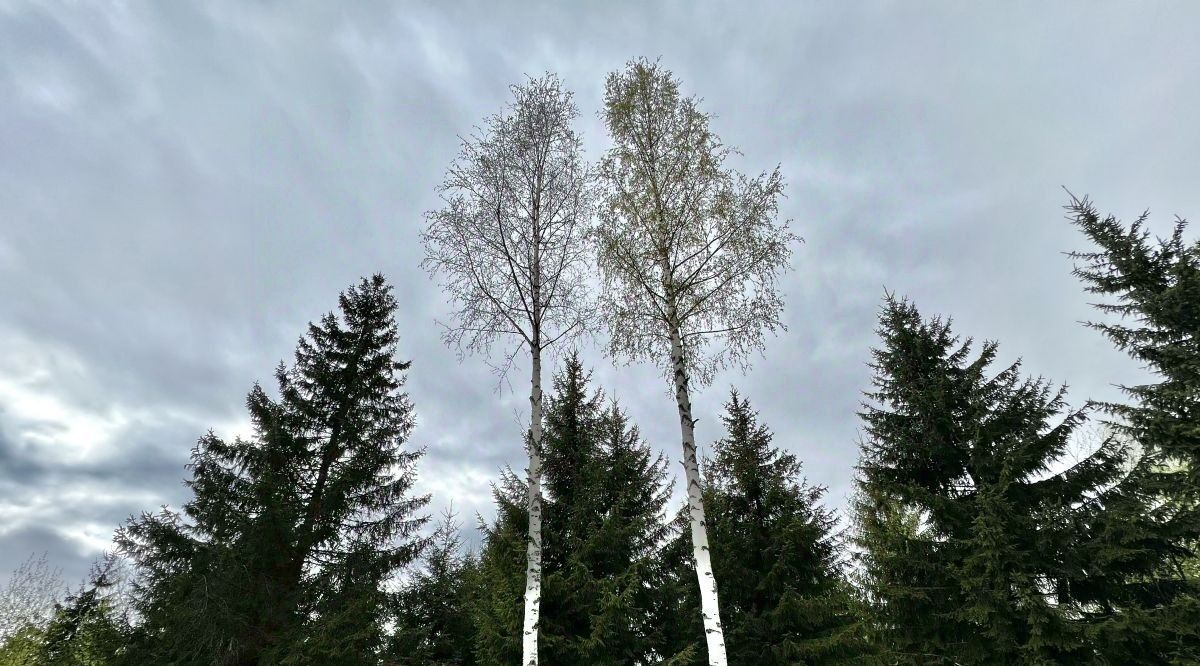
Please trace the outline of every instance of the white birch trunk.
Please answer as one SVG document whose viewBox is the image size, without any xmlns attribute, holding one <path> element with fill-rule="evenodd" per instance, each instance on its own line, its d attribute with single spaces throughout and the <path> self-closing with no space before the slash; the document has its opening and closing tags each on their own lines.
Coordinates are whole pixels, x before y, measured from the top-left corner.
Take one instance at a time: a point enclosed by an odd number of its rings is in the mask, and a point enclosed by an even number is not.
<svg viewBox="0 0 1200 666">
<path fill-rule="evenodd" d="M 700 591 L 702 617 L 710 666 L 726 666 L 727 662 L 723 630 L 720 618 L 717 587 L 712 569 L 700 480 L 694 431 L 694 424 L 686 376 L 681 335 L 677 324 L 672 323 L 670 327 L 671 349 L 676 397 L 682 435 L 683 463 L 686 478 L 691 537 Z"/>
<path fill-rule="evenodd" d="M 527 508 L 529 515 L 529 538 L 527 546 L 527 562 L 522 651 L 522 666 L 538 666 L 538 628 L 539 624 L 542 569 L 542 540 L 541 533 L 542 511 L 541 477 L 542 401 L 541 374 L 541 349 L 532 348 L 531 437 L 529 456 Z"/>
</svg>

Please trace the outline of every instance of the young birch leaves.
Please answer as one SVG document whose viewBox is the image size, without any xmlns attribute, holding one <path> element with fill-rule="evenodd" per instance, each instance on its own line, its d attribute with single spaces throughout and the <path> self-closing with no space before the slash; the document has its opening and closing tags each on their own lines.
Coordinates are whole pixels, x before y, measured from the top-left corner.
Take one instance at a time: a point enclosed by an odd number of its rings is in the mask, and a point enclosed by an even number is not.
<svg viewBox="0 0 1200 666">
<path fill-rule="evenodd" d="M 782 299 L 776 286 L 779 275 L 789 267 L 790 244 L 797 239 L 776 216 L 783 185 L 778 169 L 750 178 L 725 168 L 725 159 L 732 152 L 709 128 L 710 117 L 697 109 L 697 99 L 680 97 L 678 81 L 656 63 L 638 59 L 606 80 L 604 117 L 613 145 L 599 165 L 604 191 L 596 233 L 599 266 L 602 280 L 601 303 L 610 336 L 610 354 L 631 360 L 646 358 L 658 363 L 673 384 L 680 422 L 691 532 L 710 664 L 723 666 L 727 661 L 708 544 L 690 398 L 690 387 L 708 384 L 717 370 L 730 363 L 744 367 L 751 352 L 762 348 L 764 334 L 781 329 Z M 710 341 L 724 344 L 710 351 Z"/>
</svg>

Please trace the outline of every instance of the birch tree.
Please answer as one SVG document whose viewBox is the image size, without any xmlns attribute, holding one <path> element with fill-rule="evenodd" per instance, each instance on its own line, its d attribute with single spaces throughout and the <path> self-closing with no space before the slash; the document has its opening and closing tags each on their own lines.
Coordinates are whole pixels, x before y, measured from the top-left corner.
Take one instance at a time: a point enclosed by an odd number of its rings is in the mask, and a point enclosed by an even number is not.
<svg viewBox="0 0 1200 666">
<path fill-rule="evenodd" d="M 427 214 L 429 227 L 422 237 L 427 255 L 422 266 L 439 277 L 454 306 L 454 322 L 447 324 L 444 340 L 461 351 L 488 354 L 501 339 L 505 350 L 496 370 L 507 374 L 519 352 L 528 351 L 531 363 L 528 498 L 529 525 L 521 664 L 538 664 L 537 637 L 541 590 L 541 517 L 542 361 L 545 350 L 582 332 L 589 311 L 584 276 L 589 252 L 585 238 L 592 201 L 588 168 L 583 159 L 581 139 L 571 126 L 579 114 L 572 97 L 556 76 L 548 74 L 511 88 L 513 99 L 502 113 L 486 119 L 484 127 L 463 141 L 460 154 L 449 169 L 441 189 L 443 208 Z"/>
<path fill-rule="evenodd" d="M 0 643 L 26 628 L 43 628 L 52 616 L 54 608 L 64 589 L 60 570 L 51 568 L 47 562 L 46 553 L 31 556 L 12 573 L 7 586 L 0 590 Z"/>
<path fill-rule="evenodd" d="M 750 353 L 761 349 L 765 334 L 783 328 L 777 278 L 789 267 L 790 245 L 796 238 L 776 216 L 783 183 L 778 169 L 750 178 L 724 166 L 731 151 L 710 129 L 710 116 L 700 111 L 695 97 L 681 97 L 677 78 L 657 63 L 641 59 L 607 78 L 603 117 L 613 144 L 598 168 L 605 189 L 596 230 L 599 266 L 603 284 L 601 306 L 610 335 L 610 355 L 631 360 L 647 358 L 660 365 L 673 387 L 681 430 L 690 528 L 710 665 L 726 665 L 726 653 L 718 603 L 717 585 L 712 573 L 697 459 L 690 390 L 710 383 L 715 372 L 728 364 L 746 367 Z"/>
</svg>

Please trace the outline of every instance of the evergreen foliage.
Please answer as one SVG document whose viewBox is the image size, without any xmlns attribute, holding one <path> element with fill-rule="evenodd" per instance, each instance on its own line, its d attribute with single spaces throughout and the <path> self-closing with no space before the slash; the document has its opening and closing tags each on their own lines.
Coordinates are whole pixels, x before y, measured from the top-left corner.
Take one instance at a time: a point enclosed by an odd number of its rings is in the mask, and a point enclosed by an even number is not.
<svg viewBox="0 0 1200 666">
<path fill-rule="evenodd" d="M 849 586 L 842 570 L 841 540 L 834 515 L 820 504 L 825 489 L 805 483 L 799 459 L 773 444 L 773 435 L 748 402 L 734 390 L 722 417 L 727 435 L 714 444 L 714 456 L 706 461 L 704 494 L 713 552 L 714 571 L 719 579 L 730 664 L 812 664 L 845 663 L 861 656 L 865 647 Z M 700 647 L 699 621 L 692 623 L 690 645 Z M 685 534 L 676 538 L 675 554 L 686 552 Z M 698 603 L 694 580 L 690 583 L 687 597 L 692 604 Z M 688 581 L 686 568 L 679 570 L 679 582 Z"/>
<path fill-rule="evenodd" d="M 924 320 L 911 303 L 888 298 L 880 320 L 881 347 L 874 351 L 874 388 L 862 413 L 864 428 L 857 509 L 864 584 L 875 609 L 876 639 L 886 663 L 936 664 L 1081 663 L 1096 659 L 1078 621 L 1087 609 L 1106 600 L 1088 597 L 1089 572 L 1105 560 L 1092 538 L 1094 526 L 1104 524 L 1103 505 L 1122 475 L 1128 452 L 1111 438 L 1070 467 L 1062 459 L 1086 413 L 1067 409 L 1064 389 L 1056 389 L 1042 379 L 1022 379 L 1017 362 L 994 373 L 997 343 L 987 341 L 973 357 L 971 340 L 960 342 L 944 319 Z"/>
<path fill-rule="evenodd" d="M 38 656 L 31 662 L 48 666 L 99 666 L 122 663 L 128 646 L 130 627 L 128 618 L 117 610 L 114 595 L 118 572 L 118 560 L 107 554 L 93 569 L 88 582 L 56 608 L 53 618 L 45 629 Z"/>
<path fill-rule="evenodd" d="M 576 355 L 571 355 L 555 379 L 555 389 L 547 411 L 543 444 L 545 486 L 547 490 L 544 584 L 540 634 L 541 658 L 550 663 L 625 664 L 654 662 L 665 644 L 655 613 L 661 606 L 657 581 L 663 571 L 658 552 L 667 530 L 662 515 L 668 495 L 665 460 L 653 454 L 616 404 L 606 405 L 601 391 L 589 391 L 589 379 Z M 481 662 L 500 663 L 518 650 L 519 608 L 512 594 L 520 583 L 518 551 L 522 542 L 521 483 L 508 471 L 495 490 L 498 519 L 485 530 L 485 546 L 480 562 L 481 584 L 479 629 Z"/>
<path fill-rule="evenodd" d="M 1200 584 L 1197 578 L 1196 552 L 1200 542 L 1200 241 L 1186 241 L 1187 222 L 1177 219 L 1170 237 L 1151 240 L 1146 213 L 1127 226 L 1112 216 L 1102 217 L 1089 200 L 1073 198 L 1068 210 L 1072 221 L 1096 247 L 1093 251 L 1070 254 L 1078 262 L 1074 271 L 1090 292 L 1108 298 L 1096 308 L 1119 319 L 1089 324 L 1153 373 L 1157 381 L 1123 387 L 1131 402 L 1101 404 L 1114 419 L 1110 427 L 1137 446 L 1140 456 L 1125 485 L 1128 489 L 1114 509 L 1122 514 L 1121 528 L 1106 531 L 1110 551 L 1118 554 L 1105 559 L 1104 583 L 1118 602 L 1096 613 L 1094 636 L 1112 660 L 1127 663 L 1200 662 Z"/>
<path fill-rule="evenodd" d="M 491 524 L 482 524 L 483 546 L 479 561 L 479 584 L 472 612 L 475 625 L 475 654 L 479 664 L 520 663 L 522 651 L 523 594 L 525 587 L 525 562 L 528 516 L 525 506 L 527 487 L 511 469 L 506 468 L 492 487 L 497 516 Z"/>
<path fill-rule="evenodd" d="M 414 536 L 426 519 L 414 515 L 428 500 L 410 494 L 418 452 L 403 447 L 413 423 L 412 408 L 401 388 L 408 363 L 394 360 L 398 333 L 393 316 L 397 303 L 383 277 L 376 275 L 344 291 L 339 300 L 341 318 L 328 313 L 298 343 L 293 367 L 277 368 L 278 401 L 256 385 L 246 400 L 255 435 L 227 442 L 210 432 L 194 448 L 188 485 L 194 494 L 182 514 L 166 510 L 131 521 L 119 532 L 118 542 L 140 567 L 137 608 L 142 617 L 140 659 L 161 663 L 267 664 L 288 662 L 361 663 L 373 660 L 381 647 L 386 605 L 383 581 L 415 558 L 423 542 Z"/>
<path fill-rule="evenodd" d="M 389 641 L 388 664 L 439 664 L 447 666 L 468 666 L 474 664 L 474 625 L 470 610 L 475 594 L 478 574 L 476 560 L 470 553 L 464 553 L 462 539 L 453 513 L 447 511 L 422 559 L 422 566 L 414 572 L 396 598 L 395 628 Z"/>
<path fill-rule="evenodd" d="M 415 419 L 402 383 L 410 363 L 397 361 L 396 297 L 380 275 L 365 279 L 340 294 L 339 310 L 310 325 L 290 364 L 277 366 L 275 396 L 255 384 L 245 401 L 253 433 L 227 440 L 209 431 L 192 450 L 186 505 L 140 515 L 118 530 L 116 543 L 135 568 L 129 607 L 116 555 L 104 557 L 81 588 L 56 604 L 59 577 L 41 559 L 25 563 L 0 596 L 0 666 L 166 664 L 364 664 L 465 666 L 517 663 L 528 653 L 529 525 L 544 526 L 537 656 L 547 664 L 694 666 L 712 658 L 714 618 L 703 616 L 696 561 L 711 558 L 711 580 L 720 580 L 722 647 L 731 664 L 1148 664 L 1200 664 L 1200 241 L 1185 241 L 1186 223 L 1178 221 L 1170 238 L 1151 240 L 1144 215 L 1128 227 L 1078 198 L 1069 206 L 1073 221 L 1098 249 L 1072 254 L 1086 289 L 1109 299 L 1096 307 L 1117 318 L 1090 324 L 1154 373 L 1154 380 L 1125 388 L 1130 401 L 1069 408 L 1064 388 L 1022 374 L 1020 363 L 997 367 L 998 343 L 957 338 L 946 318 L 924 318 L 912 303 L 887 296 L 880 318 L 872 388 L 864 402 L 852 542 L 843 537 L 835 514 L 823 506 L 825 488 L 806 483 L 799 458 L 778 445 L 747 399 L 732 391 L 712 457 L 688 468 L 690 507 L 666 516 L 671 481 L 667 461 L 647 444 L 620 405 L 607 399 L 573 352 L 553 379 L 553 393 L 526 435 L 527 448 L 541 429 L 540 474 L 526 476 L 506 467 L 492 488 L 497 515 L 480 523 L 484 543 L 478 554 L 466 551 L 452 513 L 424 538 L 426 496 L 414 495 L 415 465 L 422 452 L 406 445 Z M 693 425 L 685 372 L 676 386 L 686 439 Z M 1080 436 L 1094 406 L 1108 414 L 1090 443 Z M 544 520 L 530 520 L 531 490 L 544 482 Z M 693 531 L 702 504 L 709 547 Z M 632 83 L 652 83 L 641 61 Z"/>
<path fill-rule="evenodd" d="M 1200 489 L 1200 241 L 1186 242 L 1187 221 L 1178 219 L 1169 238 L 1151 241 L 1144 214 L 1128 227 L 1112 216 L 1102 218 L 1088 199 L 1076 200 L 1068 207 L 1074 223 L 1097 247 L 1097 251 L 1071 253 L 1081 263 L 1074 273 L 1084 281 L 1089 292 L 1116 299 L 1096 306 L 1103 313 L 1119 315 L 1120 322 L 1090 324 L 1157 375 L 1160 382 L 1125 387 L 1134 403 L 1105 405 L 1123 419 L 1122 428 L 1165 465 L 1173 463 L 1190 480 L 1177 488 L 1194 496 Z"/>
</svg>

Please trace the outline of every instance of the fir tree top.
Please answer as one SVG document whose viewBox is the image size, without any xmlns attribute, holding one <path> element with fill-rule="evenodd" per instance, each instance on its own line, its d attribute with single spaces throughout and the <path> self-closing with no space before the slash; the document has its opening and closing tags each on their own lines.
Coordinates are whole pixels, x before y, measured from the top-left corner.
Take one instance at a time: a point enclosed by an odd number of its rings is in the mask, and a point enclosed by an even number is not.
<svg viewBox="0 0 1200 666">
<path fill-rule="evenodd" d="M 1134 405 L 1106 404 L 1109 410 L 1124 420 L 1118 425 L 1143 445 L 1163 455 L 1165 464 L 1184 464 L 1194 477 L 1186 486 L 1200 493 L 1200 239 L 1189 243 L 1185 238 L 1186 220 L 1177 219 L 1170 237 L 1151 240 L 1146 212 L 1127 227 L 1113 216 L 1101 217 L 1090 200 L 1074 198 L 1067 207 L 1071 221 L 1099 248 L 1095 251 L 1070 253 L 1078 262 L 1073 273 L 1084 281 L 1089 292 L 1115 299 L 1094 306 L 1102 312 L 1120 316 L 1119 322 L 1095 322 L 1090 324 L 1163 379 L 1158 383 L 1123 387 L 1135 401 Z"/>
<path fill-rule="evenodd" d="M 959 340 L 946 319 L 923 319 L 913 303 L 888 296 L 880 318 L 881 346 L 873 351 L 874 388 L 862 413 L 866 436 L 861 449 L 858 513 L 866 586 L 877 607 L 885 652 L 906 663 L 1000 663 L 1072 660 L 1089 653 L 1072 621 L 1089 602 L 1072 596 L 1073 586 L 1093 568 L 1090 524 L 1095 518 L 1099 495 L 1120 481 L 1127 452 L 1112 438 L 1071 466 L 1065 459 L 1074 432 L 1086 419 L 1086 411 L 1068 409 L 1064 389 L 1039 378 L 1022 378 L 1019 361 L 995 371 L 997 343 L 988 341 L 973 355 L 971 339 Z"/>
<path fill-rule="evenodd" d="M 383 277 L 376 274 L 345 290 L 339 298 L 340 313 L 324 315 L 298 343 L 293 367 L 277 367 L 278 400 L 256 385 L 247 398 L 254 436 L 226 441 L 211 432 L 200 439 L 192 454 L 190 488 L 193 494 L 182 515 L 168 510 L 133 520 L 118 533 L 118 544 L 140 567 L 137 607 L 144 619 L 142 662 L 213 662 L 263 663 L 288 659 L 311 663 L 358 663 L 380 648 L 386 600 L 383 582 L 415 557 L 425 541 L 415 535 L 426 518 L 415 514 L 429 498 L 410 495 L 419 451 L 404 447 L 413 424 L 412 405 L 401 389 L 408 363 L 397 361 L 396 301 Z"/>
</svg>

